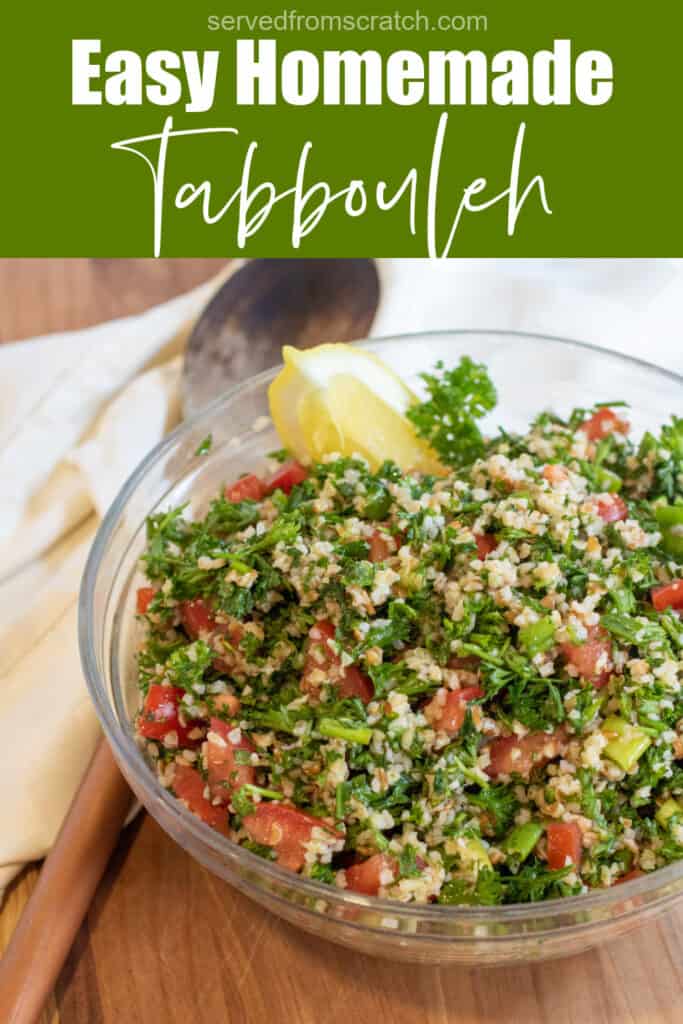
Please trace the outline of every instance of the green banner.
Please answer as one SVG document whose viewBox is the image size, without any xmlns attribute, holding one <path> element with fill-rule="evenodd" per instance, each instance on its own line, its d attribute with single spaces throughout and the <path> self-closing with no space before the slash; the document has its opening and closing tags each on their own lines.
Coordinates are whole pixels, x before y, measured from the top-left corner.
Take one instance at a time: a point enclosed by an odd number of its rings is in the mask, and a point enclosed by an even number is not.
<svg viewBox="0 0 683 1024">
<path fill-rule="evenodd" d="M 4 151 L 2 165 L 2 254 L 14 256 L 198 256 L 243 255 L 360 256 L 674 256 L 681 249 L 680 46 L 682 19 L 680 5 L 626 5 L 613 2 L 467 2 L 360 4 L 340 0 L 337 8 L 299 0 L 296 7 L 253 0 L 213 0 L 212 5 L 71 2 L 67 5 L 14 5 L 4 16 Z"/>
</svg>

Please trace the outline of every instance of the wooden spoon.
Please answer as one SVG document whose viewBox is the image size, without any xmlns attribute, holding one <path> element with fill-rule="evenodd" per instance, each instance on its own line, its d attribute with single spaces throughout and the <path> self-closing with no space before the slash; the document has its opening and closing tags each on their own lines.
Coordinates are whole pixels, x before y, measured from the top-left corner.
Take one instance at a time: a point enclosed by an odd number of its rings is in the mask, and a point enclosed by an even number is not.
<svg viewBox="0 0 683 1024">
<path fill-rule="evenodd" d="M 102 738 L 67 814 L 52 850 L 45 862 L 38 881 L 0 963 L 0 1021 L 4 1024 L 34 1024 L 53 988 L 104 871 L 132 802 L 131 792 L 119 771 L 107 742 Z"/>
<path fill-rule="evenodd" d="M 196 324 L 188 344 L 184 370 L 184 411 L 190 414 L 238 380 L 254 374 L 278 362 L 283 343 L 306 347 L 325 341 L 348 341 L 368 334 L 379 301 L 379 280 L 373 260 L 253 260 L 236 271 L 217 292 Z M 34 1024 L 54 985 L 99 883 L 131 805 L 131 795 L 105 739 L 101 739 L 9 945 L 0 962 L 0 1024 Z"/>
<path fill-rule="evenodd" d="M 379 300 L 379 281 L 375 261 L 370 259 L 257 259 L 247 263 L 229 277 L 210 302 L 196 324 L 188 343 L 183 372 L 183 401 L 185 414 L 189 415 L 239 381 L 256 374 L 280 362 L 281 347 L 286 344 L 304 348 L 327 342 L 347 342 L 367 336 L 375 316 Z"/>
</svg>

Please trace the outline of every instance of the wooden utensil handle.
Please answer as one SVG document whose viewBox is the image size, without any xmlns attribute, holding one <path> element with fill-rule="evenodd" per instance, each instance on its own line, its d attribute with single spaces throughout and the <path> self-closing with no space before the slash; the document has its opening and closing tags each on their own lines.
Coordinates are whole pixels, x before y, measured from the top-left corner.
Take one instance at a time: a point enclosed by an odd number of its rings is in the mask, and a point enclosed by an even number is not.
<svg viewBox="0 0 683 1024">
<path fill-rule="evenodd" d="M 35 889 L 30 898 L 0 964 L 0 1021 L 4 1024 L 34 1024 L 54 986 L 115 845 L 132 800 L 130 791 L 117 766 L 106 739 L 102 738 L 71 805 L 53 848 L 45 862 Z"/>
</svg>

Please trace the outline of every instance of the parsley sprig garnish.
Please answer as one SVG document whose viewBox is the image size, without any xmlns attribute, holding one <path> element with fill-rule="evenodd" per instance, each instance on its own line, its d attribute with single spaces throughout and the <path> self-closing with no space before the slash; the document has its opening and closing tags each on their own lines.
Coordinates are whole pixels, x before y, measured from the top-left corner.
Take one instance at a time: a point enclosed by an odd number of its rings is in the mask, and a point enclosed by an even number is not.
<svg viewBox="0 0 683 1024">
<path fill-rule="evenodd" d="M 428 399 L 408 410 L 407 415 L 416 428 L 418 435 L 427 441 L 445 465 L 459 467 L 472 464 L 484 451 L 484 440 L 476 421 L 494 408 L 497 402 L 497 393 L 485 367 L 476 363 L 469 356 L 463 356 L 457 366 L 452 369 L 445 369 L 441 361 L 435 365 L 436 373 L 421 373 L 429 395 Z"/>
</svg>

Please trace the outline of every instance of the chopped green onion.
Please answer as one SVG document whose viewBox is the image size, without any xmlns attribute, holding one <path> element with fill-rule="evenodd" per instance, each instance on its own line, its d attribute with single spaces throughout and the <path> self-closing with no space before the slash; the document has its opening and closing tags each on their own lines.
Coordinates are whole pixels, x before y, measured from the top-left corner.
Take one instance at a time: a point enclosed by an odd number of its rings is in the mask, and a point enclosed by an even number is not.
<svg viewBox="0 0 683 1024">
<path fill-rule="evenodd" d="M 244 817 L 252 813 L 256 802 L 253 798 L 258 797 L 262 799 L 283 800 L 283 794 L 277 791 L 257 786 L 249 783 L 245 783 L 231 796 L 231 804 L 237 814 Z"/>
<path fill-rule="evenodd" d="M 655 508 L 655 515 L 662 532 L 662 545 L 667 552 L 677 557 L 683 557 L 683 505 L 660 505 Z"/>
<path fill-rule="evenodd" d="M 480 839 L 473 837 L 459 837 L 446 840 L 446 852 L 450 854 L 457 854 L 463 866 L 474 867 L 477 871 L 486 868 L 491 868 L 491 862 L 487 851 Z"/>
<path fill-rule="evenodd" d="M 610 493 L 616 493 L 620 491 L 623 485 L 622 479 L 615 473 L 603 466 L 597 466 L 594 472 L 594 479 L 597 486 Z"/>
<path fill-rule="evenodd" d="M 373 485 L 369 488 L 363 510 L 363 514 L 367 519 L 376 521 L 385 519 L 388 514 L 392 504 L 392 497 L 383 485 L 378 483 Z"/>
<path fill-rule="evenodd" d="M 523 627 L 519 631 L 519 642 L 531 658 L 549 648 L 554 643 L 555 626 L 551 618 L 547 616 L 533 623 Z"/>
<path fill-rule="evenodd" d="M 514 828 L 503 842 L 502 847 L 505 852 L 521 862 L 528 857 L 543 834 L 543 827 L 537 822 L 530 821 Z"/>
<path fill-rule="evenodd" d="M 278 791 L 262 787 L 249 783 L 245 783 L 240 788 L 239 793 L 246 793 L 252 796 L 257 795 L 265 799 L 282 800 L 284 797 L 283 793 Z"/>
<path fill-rule="evenodd" d="M 604 749 L 605 755 L 625 771 L 630 771 L 637 763 L 639 759 L 651 743 L 650 737 L 641 729 L 616 716 L 612 716 L 604 720 L 602 731 L 609 741 Z"/>
<path fill-rule="evenodd" d="M 351 743 L 363 745 L 369 744 L 372 737 L 372 729 L 368 727 L 350 725 L 334 719 L 326 718 L 322 718 L 318 724 L 318 730 L 321 735 L 331 738 L 341 739 Z"/>
<path fill-rule="evenodd" d="M 347 782 L 340 782 L 335 789 L 335 814 L 338 819 L 342 819 L 345 817 L 346 809 L 346 802 L 350 793 L 350 784 Z"/>
<path fill-rule="evenodd" d="M 663 828 L 667 827 L 669 819 L 675 815 L 683 815 L 683 807 L 676 799 L 670 798 L 663 802 L 659 807 L 655 815 L 656 820 Z"/>
</svg>

